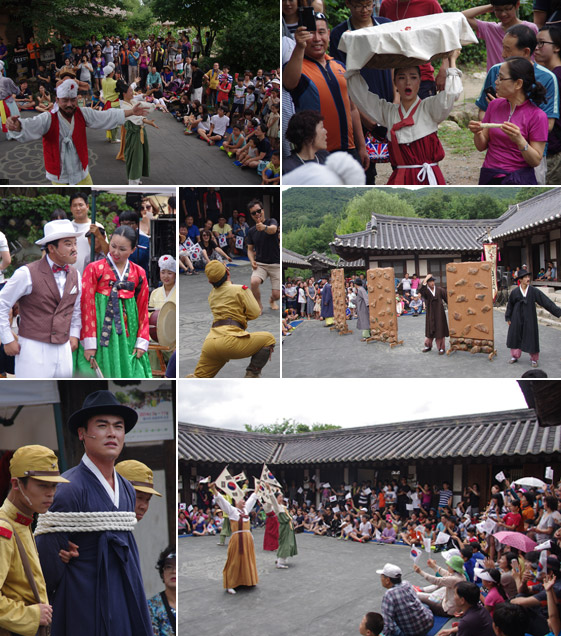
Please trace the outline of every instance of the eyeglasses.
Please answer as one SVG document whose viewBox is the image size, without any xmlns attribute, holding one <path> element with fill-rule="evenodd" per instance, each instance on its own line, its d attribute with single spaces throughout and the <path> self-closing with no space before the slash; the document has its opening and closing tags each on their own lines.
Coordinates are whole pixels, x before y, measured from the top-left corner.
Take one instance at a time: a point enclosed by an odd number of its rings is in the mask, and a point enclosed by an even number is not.
<svg viewBox="0 0 561 636">
<path fill-rule="evenodd" d="M 369 2 L 367 3 L 351 3 L 351 6 L 354 10 L 359 11 L 364 11 L 362 12 L 371 11 L 373 8 L 374 4 L 373 2 Z"/>
<path fill-rule="evenodd" d="M 536 48 L 542 48 L 545 44 L 549 44 L 553 45 L 556 43 L 549 41 L 538 40 L 536 46 Z"/>
<path fill-rule="evenodd" d="M 505 81 L 510 80 L 514 81 L 513 78 L 509 77 L 501 77 L 499 74 L 496 79 L 496 81 Z"/>
</svg>

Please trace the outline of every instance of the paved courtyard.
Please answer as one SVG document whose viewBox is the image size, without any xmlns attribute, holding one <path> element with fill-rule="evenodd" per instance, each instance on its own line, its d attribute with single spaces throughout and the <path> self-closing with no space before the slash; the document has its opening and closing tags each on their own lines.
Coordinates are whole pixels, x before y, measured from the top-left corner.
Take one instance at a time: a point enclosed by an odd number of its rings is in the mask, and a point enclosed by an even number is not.
<svg viewBox="0 0 561 636">
<path fill-rule="evenodd" d="M 159 129 L 147 126 L 150 149 L 150 176 L 142 179 L 143 185 L 258 185 L 261 181 L 255 170 L 241 170 L 216 147 L 210 147 L 197 137 L 183 135 L 184 127 L 169 114 L 155 111 L 148 116 L 154 120 Z M 8 179 L 8 185 L 48 184 L 45 174 L 41 139 L 23 144 L 16 141 L 8 141 L 5 134 L 0 131 L 0 179 Z M 119 149 L 119 144 L 109 144 L 105 138 L 105 131 L 88 129 L 89 166 L 93 181 L 96 185 L 127 184 L 125 163 L 114 159 Z M 22 112 L 22 119 L 38 115 L 34 112 Z"/>
<path fill-rule="evenodd" d="M 208 303 L 208 297 L 211 287 L 203 271 L 199 271 L 197 276 L 179 275 L 179 335 L 178 339 L 179 377 L 183 377 L 194 372 L 205 339 L 212 323 L 212 316 Z M 271 292 L 270 279 L 261 285 L 261 297 L 264 308 L 263 315 L 248 324 L 248 332 L 269 331 L 277 338 L 277 345 L 271 359 L 263 369 L 262 378 L 280 378 L 280 311 L 271 310 L 268 303 Z M 249 285 L 252 271 L 249 261 L 235 258 L 234 265 L 230 269 L 232 283 L 237 284 Z M 243 378 L 250 359 L 246 358 L 239 360 L 232 360 L 223 367 L 216 377 L 225 378 Z"/>
<path fill-rule="evenodd" d="M 259 584 L 253 588 L 243 588 L 235 595 L 227 595 L 222 586 L 222 570 L 225 563 L 227 548 L 217 546 L 217 537 L 179 537 L 178 544 L 179 633 L 200 636 L 282 636 L 296 634 L 303 636 L 356 636 L 362 616 L 369 611 L 380 612 L 383 593 L 379 575 L 374 572 L 388 562 L 398 565 L 402 568 L 404 578 L 416 585 L 423 585 L 427 582 L 412 571 L 413 562 L 410 557 L 408 547 L 377 544 L 361 544 L 307 534 L 298 534 L 297 539 L 299 554 L 289 561 L 289 570 L 275 569 L 275 553 L 262 551 L 264 529 L 256 529 L 254 535 Z M 424 552 L 419 562 L 421 568 L 427 570 L 426 561 L 429 555 Z M 443 566 L 444 562 L 442 555 L 436 555 L 437 562 Z"/>
<path fill-rule="evenodd" d="M 439 356 L 435 348 L 430 353 L 421 353 L 424 343 L 425 316 L 401 316 L 398 320 L 398 339 L 404 343 L 391 349 L 388 344 L 378 342 L 360 343 L 361 333 L 356 327 L 356 320 L 346 321 L 353 334 L 343 335 L 324 327 L 324 321 L 304 320 L 283 343 L 283 377 L 461 377 L 518 378 L 531 368 L 528 354 L 524 353 L 518 364 L 508 364 L 510 353 L 506 346 L 507 326 L 502 311 L 494 309 L 495 347 L 499 355 L 489 362 L 487 354 L 473 354 L 456 350 L 450 355 Z M 561 329 L 539 325 L 540 351 L 539 368 L 546 372 L 549 377 L 561 377 Z M 450 342 L 446 339 L 447 348 Z"/>
</svg>

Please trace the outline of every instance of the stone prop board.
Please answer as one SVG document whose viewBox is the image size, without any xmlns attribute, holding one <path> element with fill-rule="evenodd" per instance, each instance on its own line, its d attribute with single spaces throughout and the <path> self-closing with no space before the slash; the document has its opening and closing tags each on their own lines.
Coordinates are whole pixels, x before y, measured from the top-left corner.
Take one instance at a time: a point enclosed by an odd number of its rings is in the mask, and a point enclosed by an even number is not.
<svg viewBox="0 0 561 636">
<path fill-rule="evenodd" d="M 347 302 L 344 269 L 332 269 L 331 276 L 331 280 L 334 314 L 334 326 L 330 329 L 335 329 L 339 331 L 339 336 L 353 332 L 347 328 L 346 316 Z"/>
<path fill-rule="evenodd" d="M 494 344 L 493 311 L 492 264 L 485 262 L 468 262 L 464 263 L 447 263 L 448 316 L 450 337 L 450 347 L 447 353 L 448 355 L 457 350 L 488 354 L 489 360 L 493 359 L 497 354 Z"/>
<path fill-rule="evenodd" d="M 365 341 L 369 342 L 375 340 L 389 343 L 391 348 L 404 342 L 398 340 L 398 316 L 396 310 L 395 277 L 394 269 L 390 267 L 369 269 L 366 276 L 369 304 L 369 311 L 371 336 Z"/>
</svg>

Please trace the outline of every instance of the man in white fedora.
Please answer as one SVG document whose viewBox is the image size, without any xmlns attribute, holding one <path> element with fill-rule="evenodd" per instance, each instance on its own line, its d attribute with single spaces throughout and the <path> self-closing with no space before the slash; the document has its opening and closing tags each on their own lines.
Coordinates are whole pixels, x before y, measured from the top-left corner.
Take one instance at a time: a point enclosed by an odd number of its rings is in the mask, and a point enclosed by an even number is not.
<svg viewBox="0 0 561 636">
<path fill-rule="evenodd" d="M 56 87 L 56 105 L 51 112 L 45 112 L 31 118 L 20 120 L 18 116 L 9 116 L 6 121 L 9 137 L 22 143 L 43 138 L 43 150 L 46 173 L 46 178 L 54 184 L 89 185 L 93 183 L 89 173 L 86 128 L 110 130 L 124 124 L 126 117 L 133 115 L 147 115 L 148 109 L 136 103 L 132 109 L 124 110 L 114 108 L 104 111 L 97 111 L 87 107 L 77 107 L 78 82 L 74 79 L 66 79 Z"/>
<path fill-rule="evenodd" d="M 76 238 L 83 233 L 75 231 L 71 220 L 56 220 L 44 224 L 44 237 L 35 243 L 45 248 L 46 253 L 43 258 L 17 269 L 0 292 L 0 339 L 7 355 L 15 356 L 15 375 L 19 378 L 71 378 L 73 369 L 72 353 L 78 346 L 81 327 L 80 299 L 81 295 L 81 279 L 79 273 L 73 265 L 77 258 Z M 10 324 L 10 312 L 15 302 L 19 302 L 20 323 L 18 337 L 12 332 Z"/>
</svg>

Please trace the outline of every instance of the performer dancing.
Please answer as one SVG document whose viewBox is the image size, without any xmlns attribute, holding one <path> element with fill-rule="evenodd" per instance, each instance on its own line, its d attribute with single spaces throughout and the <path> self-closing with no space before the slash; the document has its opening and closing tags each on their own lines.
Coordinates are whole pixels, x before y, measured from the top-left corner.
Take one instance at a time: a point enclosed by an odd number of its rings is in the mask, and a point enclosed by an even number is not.
<svg viewBox="0 0 561 636">
<path fill-rule="evenodd" d="M 124 226 L 116 229 L 111 237 L 107 259 L 92 263 L 86 267 L 83 277 L 81 346 L 77 356 L 76 365 L 81 374 L 92 375 L 89 361 L 94 356 L 104 377 L 131 378 L 150 378 L 151 374 L 149 359 L 145 354 L 149 343 L 149 325 L 148 308 L 149 290 L 144 269 L 128 260 L 136 246 L 136 234 L 130 227 Z"/>
<path fill-rule="evenodd" d="M 288 569 L 286 561 L 288 557 L 292 557 L 298 554 L 295 534 L 291 517 L 284 503 L 283 497 L 282 493 L 278 493 L 275 497 L 271 491 L 270 486 L 267 486 L 267 491 L 271 505 L 278 518 L 279 524 L 279 547 L 277 552 L 276 569 Z"/>
<path fill-rule="evenodd" d="M 532 367 L 537 367 L 539 358 L 539 334 L 536 307 L 536 303 L 541 306 L 556 317 L 561 317 L 561 308 L 554 303 L 542 292 L 531 285 L 531 274 L 526 270 L 521 268 L 515 280 L 520 281 L 520 285 L 510 293 L 504 319 L 508 322 L 507 346 L 511 351 L 510 364 L 517 363 L 521 356 L 522 351 L 529 352 Z"/>
<path fill-rule="evenodd" d="M 2 72 L 4 68 L 4 62 L 0 61 L 0 121 L 2 131 L 6 133 L 8 131 L 7 124 L 7 120 L 9 116 L 19 117 L 20 113 L 16 102 L 13 96 L 19 94 L 19 88 L 12 79 L 3 76 Z"/>
<path fill-rule="evenodd" d="M 258 580 L 253 537 L 251 533 L 249 515 L 257 500 L 257 496 L 254 492 L 246 502 L 242 499 L 234 500 L 232 505 L 217 491 L 215 484 L 211 483 L 208 488 L 215 496 L 215 501 L 222 510 L 229 515 L 232 532 L 232 537 L 228 545 L 227 559 L 223 572 L 223 586 L 229 594 L 236 594 L 235 588 L 243 585 L 250 587 L 257 585 Z"/>
<path fill-rule="evenodd" d="M 389 103 L 370 91 L 366 82 L 358 70 L 348 72 L 347 86 L 353 103 L 379 124 L 388 128 L 390 135 L 389 149 L 392 166 L 394 170 L 387 185 L 418 185 L 422 184 L 439 185 L 446 183 L 438 164 L 446 155 L 437 134 L 438 124 L 447 118 L 462 91 L 461 71 L 455 67 L 460 50 L 455 50 L 449 54 L 450 66 L 446 71 L 446 88 L 438 94 L 421 100 L 418 95 L 421 82 L 421 71 L 417 66 L 394 69 L 394 85 L 400 97 L 400 104 Z"/>
<path fill-rule="evenodd" d="M 105 111 L 97 111 L 90 108 L 80 108 L 77 103 L 78 85 L 75 80 L 67 79 L 56 88 L 58 112 L 44 112 L 37 116 L 22 120 L 17 116 L 7 117 L 6 125 L 9 132 L 8 136 L 21 142 L 26 142 L 43 138 L 43 149 L 46 172 L 46 178 L 55 185 L 66 184 L 92 185 L 92 179 L 89 173 L 86 128 L 103 129 L 111 129 L 125 122 L 125 118 L 134 115 L 145 115 L 148 111 L 138 103 L 130 110 L 112 109 Z"/>
<path fill-rule="evenodd" d="M 260 377 L 261 371 L 270 358 L 276 342 L 274 336 L 268 332 L 246 332 L 247 322 L 260 316 L 261 310 L 251 291 L 244 285 L 233 285 L 230 280 L 230 271 L 221 263 L 213 259 L 205 268 L 205 273 L 213 289 L 209 295 L 209 303 L 214 319 L 210 333 L 206 337 L 196 369 L 193 377 L 214 377 L 230 359 L 239 359 L 252 356 L 244 377 Z"/>
<path fill-rule="evenodd" d="M 263 542 L 263 550 L 268 551 L 277 551 L 279 547 L 279 521 L 271 503 L 267 501 L 264 505 L 264 510 L 266 514 L 265 532 Z"/>
</svg>

